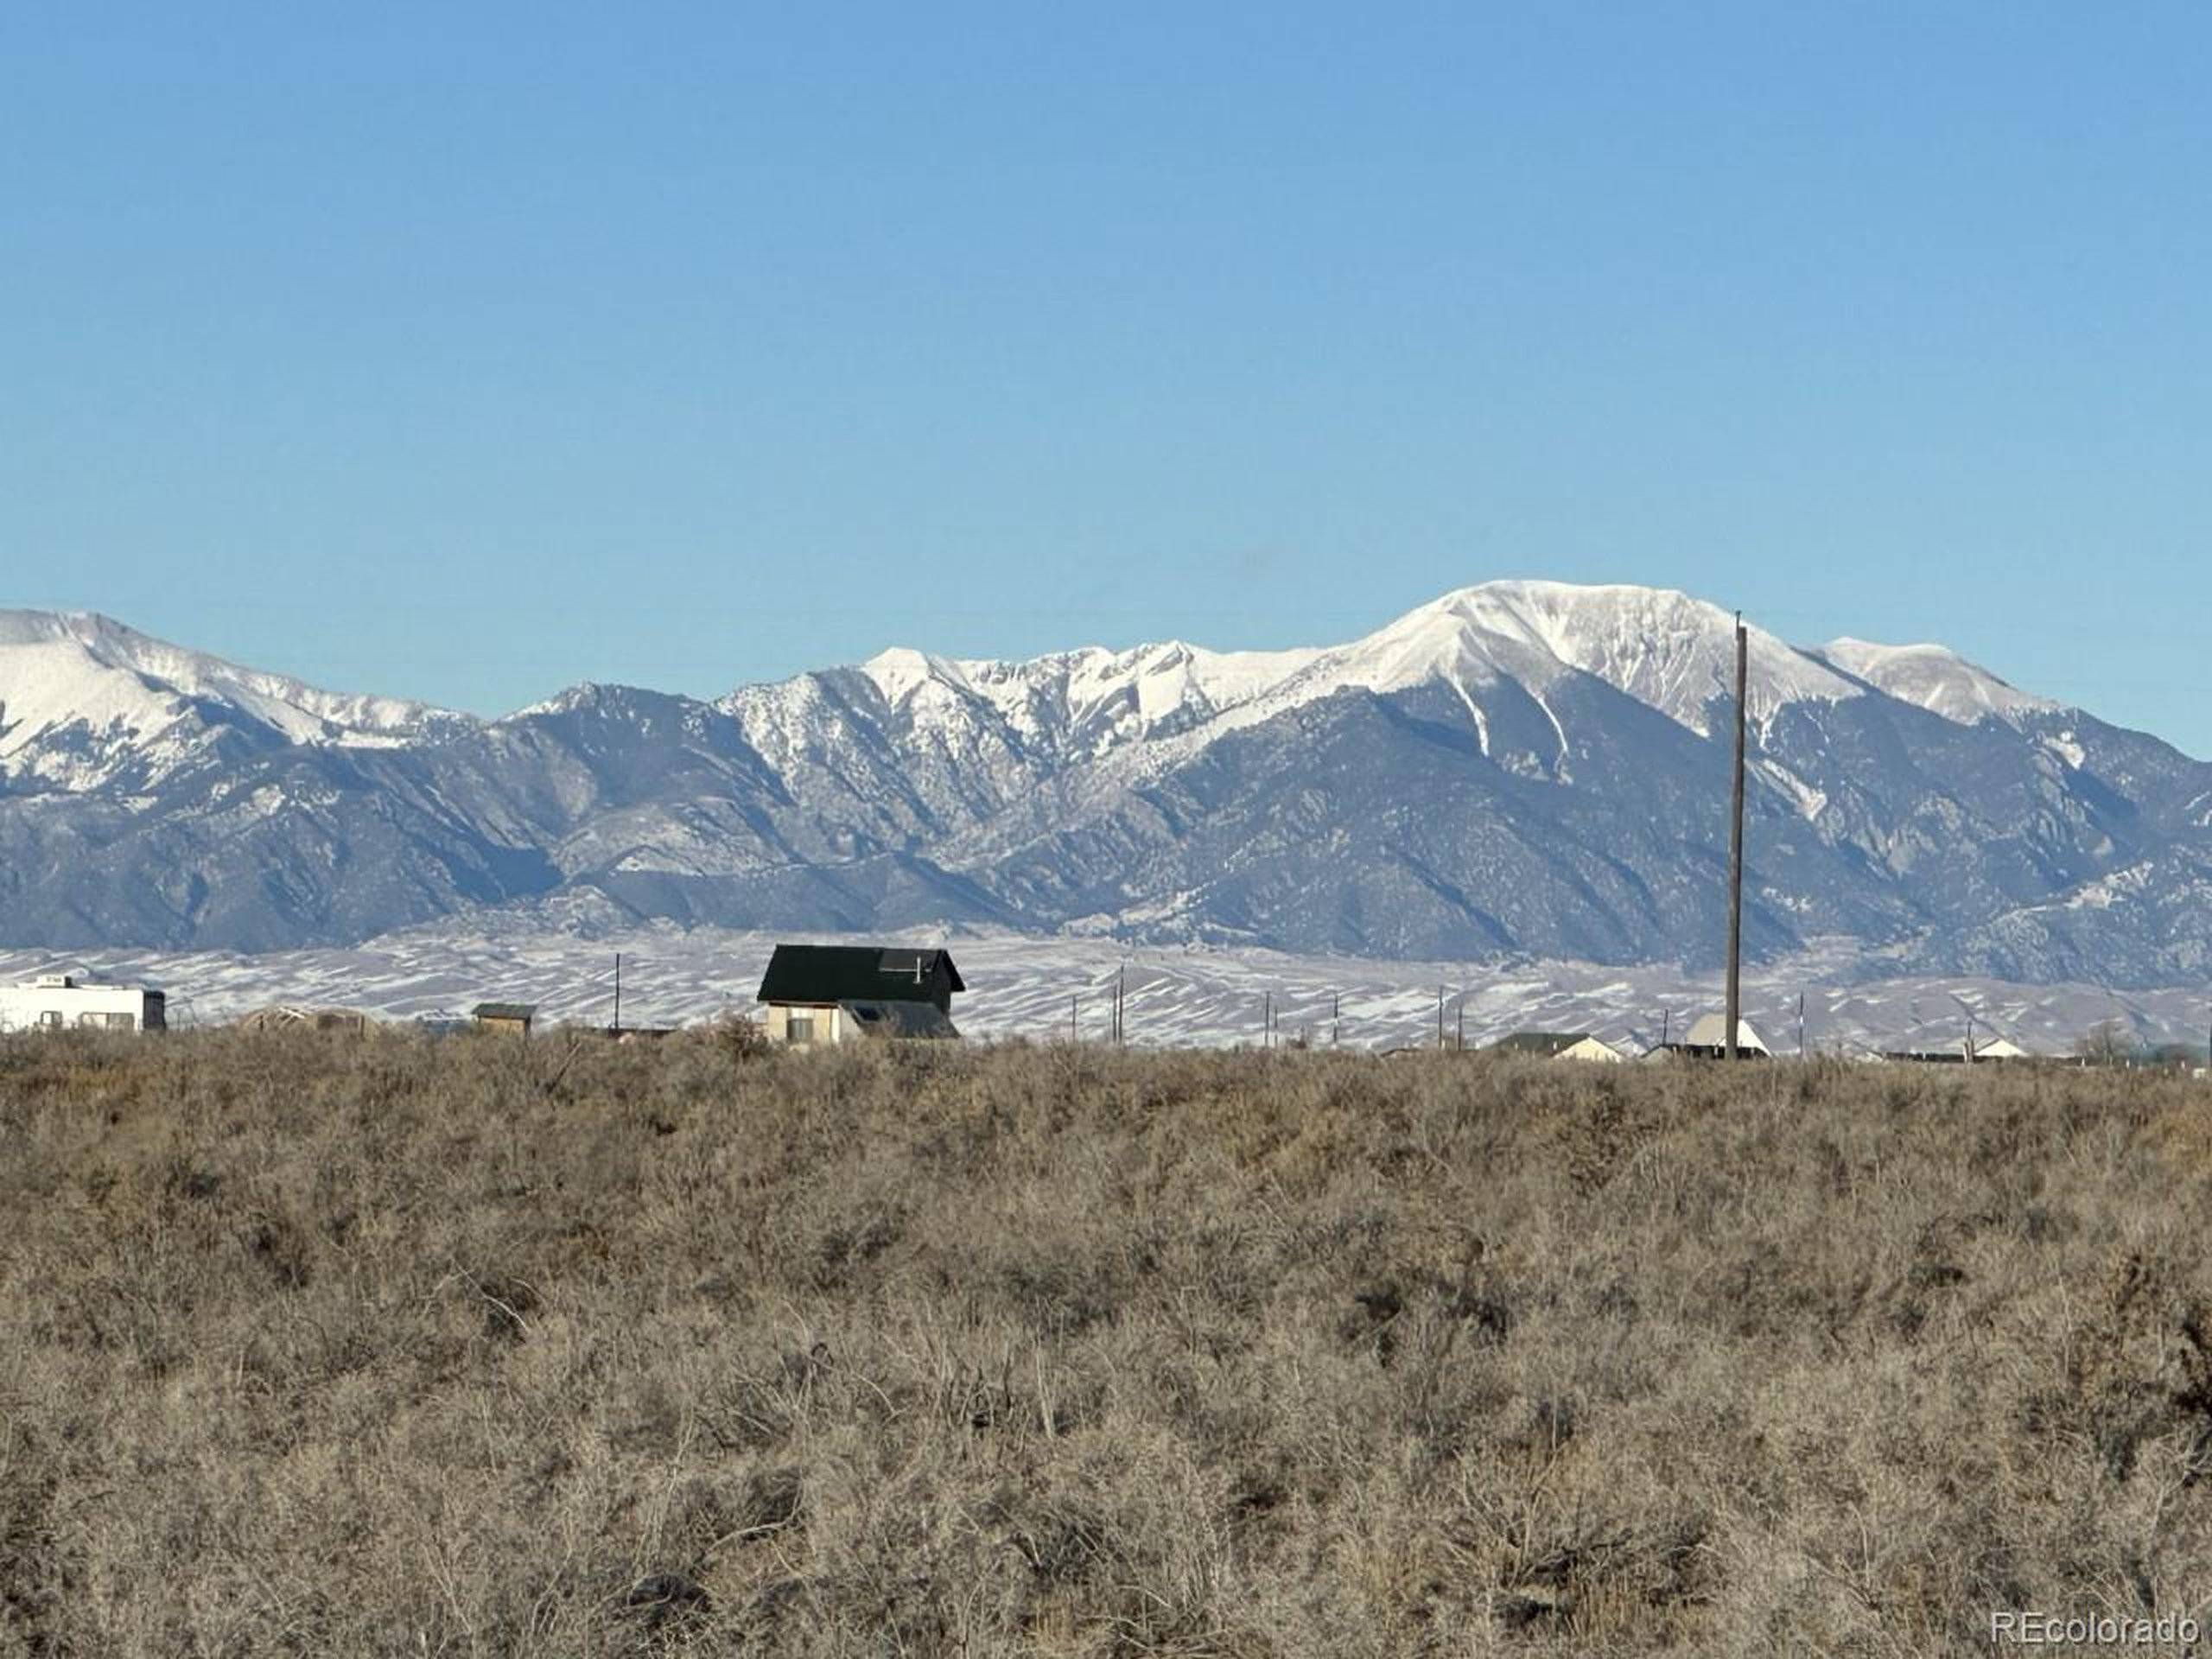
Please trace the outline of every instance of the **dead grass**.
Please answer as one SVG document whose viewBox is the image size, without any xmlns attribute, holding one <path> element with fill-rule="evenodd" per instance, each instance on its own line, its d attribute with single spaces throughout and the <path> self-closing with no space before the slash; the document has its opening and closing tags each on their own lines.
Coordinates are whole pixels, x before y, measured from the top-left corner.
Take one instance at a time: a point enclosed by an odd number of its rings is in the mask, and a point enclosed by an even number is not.
<svg viewBox="0 0 2212 1659">
<path fill-rule="evenodd" d="M 1759 1067 L 1573 1071 L 1459 1059 L 911 1048 L 764 1058 L 702 1034 L 636 1047 L 458 1040 L 285 1033 L 0 1044 L 0 1656 L 645 1654 L 1361 1655 L 1840 1651 L 1905 1655 L 1986 1649 L 1989 1611 L 2200 1611 L 2212 1580 L 2212 1094 L 2183 1083 L 2081 1074 Z"/>
</svg>

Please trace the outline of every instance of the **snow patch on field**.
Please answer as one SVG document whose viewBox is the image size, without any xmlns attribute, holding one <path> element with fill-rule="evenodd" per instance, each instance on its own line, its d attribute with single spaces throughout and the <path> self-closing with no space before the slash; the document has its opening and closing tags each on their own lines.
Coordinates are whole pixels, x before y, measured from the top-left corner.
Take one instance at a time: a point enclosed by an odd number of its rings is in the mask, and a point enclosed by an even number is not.
<svg viewBox="0 0 2212 1659">
<path fill-rule="evenodd" d="M 1107 939 L 914 932 L 871 936 L 876 943 L 949 944 L 970 988 L 954 1007 L 963 1032 L 979 1039 L 1105 1038 L 1114 982 L 1126 976 L 1126 1032 L 1135 1045 L 1216 1047 L 1262 1043 L 1270 1007 L 1279 1039 L 1376 1050 L 1434 1045 L 1440 1025 L 1446 1039 L 1485 1044 L 1519 1028 L 1586 1031 L 1636 1050 L 1720 1007 L 1719 978 L 1666 967 L 1636 969 L 1568 962 L 1530 962 L 1495 968 L 1293 955 L 1256 950 L 1134 948 Z M 270 1003 L 345 1004 L 392 1020 L 461 1016 L 479 1000 L 535 1001 L 544 1021 L 607 1022 L 613 1015 L 613 955 L 622 951 L 625 1023 L 677 1025 L 753 1009 L 753 992 L 776 942 L 801 936 L 660 925 L 592 934 L 496 919 L 395 932 L 357 947 L 275 952 L 0 952 L 0 982 L 66 969 L 166 987 L 175 1025 L 219 1023 Z M 1745 972 L 1745 1014 L 1778 1054 L 1797 1052 L 1800 993 L 1808 1050 L 1857 1053 L 1957 1043 L 1971 1014 L 1979 1041 L 2000 1033 L 2034 1053 L 2061 1054 L 2088 1027 L 2112 1018 L 2146 1041 L 2182 1040 L 2199 1034 L 2202 991 L 2189 988 L 2115 993 L 2085 985 L 2024 986 L 1978 978 L 1880 978 L 1879 962 L 1845 940 Z"/>
</svg>

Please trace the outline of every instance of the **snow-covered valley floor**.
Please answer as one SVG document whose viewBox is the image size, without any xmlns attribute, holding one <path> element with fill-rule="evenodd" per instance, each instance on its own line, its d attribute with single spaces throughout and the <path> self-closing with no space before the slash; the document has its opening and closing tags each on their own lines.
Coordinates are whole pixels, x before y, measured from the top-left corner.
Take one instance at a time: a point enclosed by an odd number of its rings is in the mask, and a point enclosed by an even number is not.
<svg viewBox="0 0 2212 1659">
<path fill-rule="evenodd" d="M 1115 977 L 1125 973 L 1128 1040 L 1154 1046 L 1259 1044 L 1271 1007 L 1281 1039 L 1382 1049 L 1436 1041 L 1441 989 L 1445 1032 L 1473 1046 L 1516 1029 L 1586 1030 L 1638 1050 L 1721 1006 L 1719 976 L 1662 966 L 1627 969 L 1573 962 L 1476 964 L 1295 957 L 1261 950 L 1128 946 L 1109 940 L 963 933 L 949 938 L 909 931 L 879 942 L 949 944 L 969 988 L 953 1010 L 963 1032 L 976 1038 L 1106 1038 Z M 461 1015 L 479 1000 L 534 1001 L 543 1021 L 607 1022 L 613 1015 L 614 955 L 622 952 L 625 1024 L 680 1024 L 748 1009 L 777 935 L 658 925 L 624 932 L 570 931 L 503 918 L 448 923 L 384 936 L 356 947 L 271 953 L 0 950 L 0 981 L 61 970 L 166 987 L 174 1025 L 219 1023 L 270 1004 L 346 1005 L 391 1019 Z M 1808 1049 L 1852 1052 L 1956 1045 L 1973 1018 L 1977 1041 L 1999 1033 L 2033 1052 L 2060 1055 L 2097 1021 L 2118 1018 L 2143 1041 L 2203 1041 L 2209 1011 L 2204 988 L 2115 991 L 2080 984 L 2019 985 L 1983 979 L 1887 979 L 1847 942 L 1745 969 L 1745 1014 L 1778 1054 L 1796 1051 L 1800 993 Z"/>
</svg>

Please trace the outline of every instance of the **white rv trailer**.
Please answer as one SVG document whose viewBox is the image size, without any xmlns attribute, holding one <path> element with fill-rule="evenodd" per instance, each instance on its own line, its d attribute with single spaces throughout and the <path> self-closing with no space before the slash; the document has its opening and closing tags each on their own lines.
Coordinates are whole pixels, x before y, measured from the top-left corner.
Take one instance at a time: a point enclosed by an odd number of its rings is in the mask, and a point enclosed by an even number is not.
<svg viewBox="0 0 2212 1659">
<path fill-rule="evenodd" d="M 86 982 L 70 974 L 41 975 L 26 984 L 0 987 L 0 1032 L 87 1028 L 157 1032 L 166 1028 L 165 993 L 143 987 Z"/>
</svg>

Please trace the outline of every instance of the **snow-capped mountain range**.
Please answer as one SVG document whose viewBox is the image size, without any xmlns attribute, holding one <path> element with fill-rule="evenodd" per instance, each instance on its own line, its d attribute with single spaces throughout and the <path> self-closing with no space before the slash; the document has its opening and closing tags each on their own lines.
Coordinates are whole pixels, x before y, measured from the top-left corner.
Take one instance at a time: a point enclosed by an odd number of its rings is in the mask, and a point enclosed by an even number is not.
<svg viewBox="0 0 2212 1659">
<path fill-rule="evenodd" d="M 1070 652 L 1023 662 L 948 659 L 906 649 L 706 701 L 591 683 L 493 721 L 395 699 L 338 696 L 156 641 L 99 616 L 0 611 L 0 945 L 260 950 L 346 944 L 466 911 L 553 906 L 616 928 L 652 920 L 818 932 L 938 925 L 1409 958 L 1711 963 L 1720 949 L 1733 619 L 1681 593 L 1501 581 L 1454 591 L 1346 645 L 1281 652 L 1215 652 L 1181 643 Z M 2212 953 L 2212 769 L 2157 740 L 2018 690 L 1937 645 L 1792 645 L 1752 629 L 1746 949 L 1770 958 L 1821 940 L 1856 939 L 1872 969 L 2146 986 L 2200 977 Z"/>
</svg>

